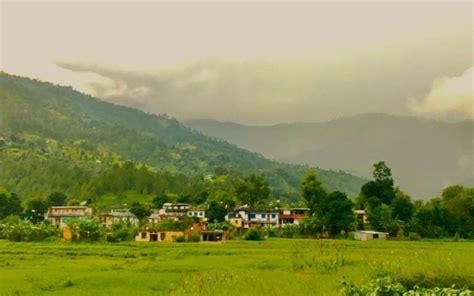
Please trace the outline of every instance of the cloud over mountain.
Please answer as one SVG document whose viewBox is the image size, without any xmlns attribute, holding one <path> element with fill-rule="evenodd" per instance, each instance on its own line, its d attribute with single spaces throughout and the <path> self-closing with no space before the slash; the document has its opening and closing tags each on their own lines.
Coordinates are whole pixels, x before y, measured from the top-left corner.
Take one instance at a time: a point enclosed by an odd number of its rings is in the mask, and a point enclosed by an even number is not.
<svg viewBox="0 0 474 296">
<path fill-rule="evenodd" d="M 421 100 L 411 99 L 409 105 L 415 114 L 425 118 L 430 118 L 450 120 L 464 120 L 469 119 L 474 120 L 474 116 L 473 73 L 473 66 L 459 76 L 451 77 L 442 76 L 434 81 L 431 89 L 427 95 Z"/>
</svg>

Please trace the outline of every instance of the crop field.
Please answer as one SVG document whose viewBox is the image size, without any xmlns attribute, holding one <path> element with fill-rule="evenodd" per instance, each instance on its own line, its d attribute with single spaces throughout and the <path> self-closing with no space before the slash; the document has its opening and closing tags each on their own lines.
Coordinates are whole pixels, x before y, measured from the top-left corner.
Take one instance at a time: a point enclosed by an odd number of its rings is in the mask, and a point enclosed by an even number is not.
<svg viewBox="0 0 474 296">
<path fill-rule="evenodd" d="M 261 242 L 242 241 L 238 240 L 221 243 L 77 243 L 50 242 L 46 243 L 17 243 L 0 241 L 0 295 L 241 295 L 270 293 L 267 295 L 337 295 L 341 281 L 346 280 L 356 283 L 361 283 L 377 276 L 390 275 L 405 283 L 447 287 L 455 284 L 472 288 L 474 284 L 474 242 L 452 242 L 430 241 L 411 242 L 405 241 L 371 241 L 367 242 L 336 240 L 284 239 L 269 239 Z"/>
</svg>

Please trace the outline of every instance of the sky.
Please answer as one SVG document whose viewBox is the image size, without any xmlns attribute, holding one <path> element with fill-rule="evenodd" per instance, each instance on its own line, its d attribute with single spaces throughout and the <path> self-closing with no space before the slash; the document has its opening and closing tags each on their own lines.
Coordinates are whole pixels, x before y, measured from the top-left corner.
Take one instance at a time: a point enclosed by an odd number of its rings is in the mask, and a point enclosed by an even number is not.
<svg viewBox="0 0 474 296">
<path fill-rule="evenodd" d="M 316 122 L 359 113 L 374 112 L 407 115 L 451 121 L 474 119 L 472 83 L 473 2 L 353 2 L 239 2 L 141 2 L 137 3 L 105 1 L 100 3 L 84 2 L 1 2 L 0 68 L 6 72 L 72 86 L 76 89 L 108 101 L 138 108 L 151 113 L 165 113 L 183 120 L 194 119 L 212 119 L 259 125 L 301 121 Z"/>
</svg>

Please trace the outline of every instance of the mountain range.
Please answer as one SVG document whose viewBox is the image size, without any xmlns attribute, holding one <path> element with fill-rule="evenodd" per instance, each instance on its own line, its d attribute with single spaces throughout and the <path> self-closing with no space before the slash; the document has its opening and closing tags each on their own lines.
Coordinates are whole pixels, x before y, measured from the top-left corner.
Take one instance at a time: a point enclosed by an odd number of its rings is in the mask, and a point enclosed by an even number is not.
<svg viewBox="0 0 474 296">
<path fill-rule="evenodd" d="M 329 169 L 340 169 L 364 177 L 370 177 L 373 163 L 383 160 L 391 167 L 396 182 L 402 190 L 416 198 L 423 199 L 435 196 L 447 185 L 458 183 L 469 185 L 474 184 L 473 169 L 473 138 L 474 124 L 470 121 L 452 123 L 440 121 L 422 119 L 414 117 L 383 114 L 360 114 L 317 123 L 292 123 L 269 126 L 249 126 L 228 122 L 222 122 L 211 120 L 200 120 L 186 121 L 186 125 L 207 135 L 228 141 L 250 151 L 258 152 L 269 158 L 293 164 L 304 164 Z"/>
<path fill-rule="evenodd" d="M 248 151 L 222 140 L 209 137 L 191 129 L 175 119 L 165 115 L 148 114 L 139 110 L 112 104 L 76 91 L 69 87 L 12 75 L 0 72 L 0 186 L 17 193 L 26 198 L 48 194 L 55 191 L 62 191 L 74 196 L 80 194 L 82 184 L 91 176 L 95 176 L 127 161 L 132 161 L 146 166 L 153 170 L 189 176 L 203 176 L 225 174 L 245 175 L 252 173 L 263 173 L 271 186 L 273 197 L 289 200 L 299 200 L 299 183 L 305 172 L 313 168 L 306 165 L 294 165 L 268 159 L 257 153 Z M 339 190 L 355 196 L 366 179 L 337 170 L 325 170 L 316 168 L 321 180 L 328 190 Z"/>
</svg>

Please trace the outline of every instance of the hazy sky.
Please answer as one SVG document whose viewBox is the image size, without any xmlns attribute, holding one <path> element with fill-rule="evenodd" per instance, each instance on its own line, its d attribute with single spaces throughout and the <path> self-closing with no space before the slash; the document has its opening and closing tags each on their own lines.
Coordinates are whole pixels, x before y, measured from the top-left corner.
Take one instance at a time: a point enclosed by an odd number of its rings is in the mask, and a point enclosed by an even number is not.
<svg viewBox="0 0 474 296">
<path fill-rule="evenodd" d="M 105 2 L 101 3 L 1 3 L 1 69 L 7 72 L 68 85 L 106 100 L 140 108 L 148 112 L 167 113 L 182 119 L 207 118 L 253 124 L 268 124 L 297 121 L 319 121 L 362 112 L 382 112 L 400 114 L 414 114 L 425 117 L 454 120 L 474 118 L 472 84 L 473 5 L 471 1 L 462 3 L 376 3 L 372 2 L 296 3 L 148 3 Z"/>
</svg>

